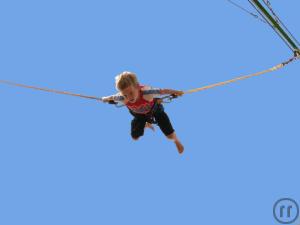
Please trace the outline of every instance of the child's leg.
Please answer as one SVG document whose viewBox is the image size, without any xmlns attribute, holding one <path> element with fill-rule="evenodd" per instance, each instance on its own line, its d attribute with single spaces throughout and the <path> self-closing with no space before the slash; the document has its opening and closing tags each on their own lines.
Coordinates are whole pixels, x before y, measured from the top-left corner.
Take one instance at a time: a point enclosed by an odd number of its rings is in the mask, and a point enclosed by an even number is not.
<svg viewBox="0 0 300 225">
<path fill-rule="evenodd" d="M 154 112 L 154 116 L 158 124 L 158 125 L 167 138 L 173 141 L 176 145 L 177 149 L 180 154 L 183 153 L 184 149 L 184 147 L 179 140 L 173 128 L 170 120 L 167 114 L 165 113 L 162 105 L 159 106 L 161 107 L 155 114 Z"/>
<path fill-rule="evenodd" d="M 173 134 L 167 135 L 167 138 L 174 141 L 176 145 L 177 149 L 180 154 L 182 154 L 184 150 L 184 147 L 178 138 L 175 132 L 171 133 Z"/>
<path fill-rule="evenodd" d="M 146 122 L 146 120 L 141 118 L 137 118 L 135 117 L 131 122 L 131 135 L 133 139 L 134 140 L 138 140 L 139 138 L 140 137 L 144 135 L 144 131 Z"/>
</svg>

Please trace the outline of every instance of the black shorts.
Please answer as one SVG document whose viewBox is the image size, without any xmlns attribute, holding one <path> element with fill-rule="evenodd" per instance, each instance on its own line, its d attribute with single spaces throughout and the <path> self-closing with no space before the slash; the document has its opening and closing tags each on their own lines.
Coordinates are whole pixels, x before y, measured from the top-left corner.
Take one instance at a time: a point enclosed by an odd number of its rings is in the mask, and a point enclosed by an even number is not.
<svg viewBox="0 0 300 225">
<path fill-rule="evenodd" d="M 168 116 L 164 111 L 164 109 L 163 105 L 159 104 L 158 104 L 155 109 L 153 113 L 153 116 L 158 125 L 163 133 L 167 136 L 173 133 L 174 131 L 172 125 Z M 137 138 L 141 136 L 143 136 L 146 122 L 148 122 L 152 123 L 151 118 L 149 115 L 137 114 L 134 113 L 130 111 L 130 112 L 134 117 L 134 118 L 131 122 L 131 134 L 132 138 Z"/>
</svg>

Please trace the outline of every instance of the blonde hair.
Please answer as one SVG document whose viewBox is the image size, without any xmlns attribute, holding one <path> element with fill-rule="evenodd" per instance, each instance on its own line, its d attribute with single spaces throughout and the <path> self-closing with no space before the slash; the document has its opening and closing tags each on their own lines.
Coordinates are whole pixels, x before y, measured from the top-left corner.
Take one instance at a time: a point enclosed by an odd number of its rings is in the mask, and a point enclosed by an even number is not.
<svg viewBox="0 0 300 225">
<path fill-rule="evenodd" d="M 115 77 L 115 81 L 116 89 L 120 91 L 121 91 L 132 85 L 133 86 L 138 86 L 139 84 L 136 74 L 135 74 L 131 72 L 125 71 Z"/>
</svg>

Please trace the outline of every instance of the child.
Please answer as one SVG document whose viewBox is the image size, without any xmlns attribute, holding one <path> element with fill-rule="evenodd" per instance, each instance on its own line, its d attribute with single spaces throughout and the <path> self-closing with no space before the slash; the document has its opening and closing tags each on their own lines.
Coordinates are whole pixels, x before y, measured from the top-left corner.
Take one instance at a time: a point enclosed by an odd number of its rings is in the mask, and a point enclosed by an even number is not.
<svg viewBox="0 0 300 225">
<path fill-rule="evenodd" d="M 157 97 L 161 95 L 174 95 L 179 96 L 184 95 L 182 91 L 173 90 L 169 89 L 162 89 L 152 88 L 148 86 L 140 85 L 135 74 L 130 72 L 126 72 L 126 71 L 116 76 L 116 88 L 119 92 L 118 94 L 102 98 L 103 102 L 115 101 L 116 102 L 121 102 L 126 105 L 130 112 L 134 117 L 131 123 L 131 135 L 134 140 L 138 140 L 144 133 L 144 128 L 150 128 L 154 130 L 152 123 L 156 121 L 161 130 L 166 136 L 168 139 L 173 140 L 180 154 L 184 152 L 184 147 L 178 139 L 167 114 L 164 111 L 162 104 L 157 101 Z"/>
</svg>

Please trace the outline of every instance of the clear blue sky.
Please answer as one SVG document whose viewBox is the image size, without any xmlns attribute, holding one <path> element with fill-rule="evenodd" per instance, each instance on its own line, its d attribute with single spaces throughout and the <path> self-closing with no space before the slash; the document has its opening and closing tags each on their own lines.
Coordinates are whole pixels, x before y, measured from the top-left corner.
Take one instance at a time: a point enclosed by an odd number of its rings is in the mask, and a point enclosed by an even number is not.
<svg viewBox="0 0 300 225">
<path fill-rule="evenodd" d="M 155 133 L 148 130 L 140 141 L 134 143 L 130 137 L 130 126 L 131 116 L 125 108 L 120 109 L 90 100 L 46 93 L 0 85 L 1 113 L 0 150 L 0 224 L 10 225 L 97 224 L 161 225 L 170 224 L 209 225 L 226 224 L 230 225 L 277 224 L 272 215 L 272 208 L 275 201 L 282 197 L 291 197 L 300 202 L 299 181 L 299 114 L 299 73 L 300 63 L 296 62 L 282 70 L 263 76 L 183 97 L 164 107 L 186 149 L 183 156 L 178 155 L 174 144 L 166 139 L 158 128 Z M 137 73 L 141 83 L 159 87 L 185 90 L 266 69 L 290 57 L 291 53 L 282 41 L 268 27 L 224 1 L 140 1 L 136 0 L 86 1 L 17 1 L 1 1 L 0 6 L 0 70 L 1 78 L 27 84 L 92 95 L 103 96 L 115 93 L 113 76 L 125 70 Z M 300 38 L 299 13 L 300 1 L 272 1 L 274 8 L 296 37 Z M 247 1 L 237 1 L 246 7 L 252 10 Z"/>
</svg>

